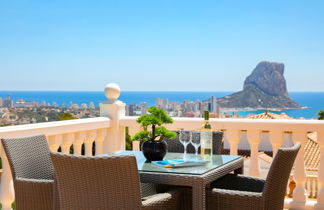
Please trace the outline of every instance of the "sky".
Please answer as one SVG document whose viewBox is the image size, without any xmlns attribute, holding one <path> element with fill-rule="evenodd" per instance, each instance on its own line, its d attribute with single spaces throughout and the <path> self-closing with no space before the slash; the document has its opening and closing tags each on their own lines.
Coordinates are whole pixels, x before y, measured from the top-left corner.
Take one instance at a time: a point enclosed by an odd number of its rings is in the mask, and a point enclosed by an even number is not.
<svg viewBox="0 0 324 210">
<path fill-rule="evenodd" d="M 54 1 L 34 0 L 0 0 L 0 90 L 103 90 L 107 83 L 118 83 L 122 90 L 135 91 L 234 91 L 241 90 L 245 79 L 260 61 L 281 62 L 285 64 L 285 76 L 289 91 L 324 91 L 324 1 L 320 0 L 244 0 L 201 0 L 117 0 L 58 0 Z"/>
</svg>

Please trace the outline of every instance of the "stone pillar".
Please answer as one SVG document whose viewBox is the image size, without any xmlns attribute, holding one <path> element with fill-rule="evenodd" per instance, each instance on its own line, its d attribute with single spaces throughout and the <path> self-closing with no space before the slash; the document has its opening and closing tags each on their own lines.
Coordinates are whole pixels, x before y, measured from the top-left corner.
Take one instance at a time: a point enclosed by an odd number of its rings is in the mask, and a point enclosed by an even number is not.
<svg viewBox="0 0 324 210">
<path fill-rule="evenodd" d="M 82 145 L 86 138 L 86 132 L 77 132 L 75 135 L 75 139 L 73 143 L 74 153 L 74 155 L 81 155 L 82 147 Z"/>
<path fill-rule="evenodd" d="M 74 140 L 74 133 L 66 133 L 68 134 L 64 134 L 63 137 L 63 142 L 61 146 L 62 150 L 62 153 L 67 154 L 71 153 L 70 152 L 70 149 L 72 144 Z"/>
<path fill-rule="evenodd" d="M 294 176 L 296 184 L 296 187 L 293 193 L 293 202 L 294 206 L 304 206 L 307 199 L 307 195 L 305 187 L 306 176 L 304 162 L 304 146 L 307 140 L 307 132 L 300 132 L 294 131 L 292 135 L 294 143 L 299 142 L 301 143 L 301 147 L 297 155 L 294 165 L 295 166 L 294 171 Z"/>
<path fill-rule="evenodd" d="M 3 146 L 0 146 L 0 150 L 2 161 L 2 171 L 0 187 L 0 200 L 2 205 L 2 209 L 5 210 L 11 210 L 11 205 L 14 200 L 14 192 L 12 176 L 8 160 L 2 147 Z"/>
<path fill-rule="evenodd" d="M 317 204 L 315 205 L 315 209 L 318 210 L 324 209 L 324 132 L 317 132 L 317 141 L 320 147 L 320 164 L 318 174 L 318 181 L 319 187 L 318 185 L 319 192 L 317 198 Z"/>
<path fill-rule="evenodd" d="M 96 143 L 96 155 L 99 155 L 103 153 L 103 143 L 105 138 L 107 134 L 107 130 L 105 129 L 100 129 L 98 130 L 97 131 L 97 137 L 95 141 Z"/>
<path fill-rule="evenodd" d="M 125 117 L 125 110 L 126 104 L 118 100 L 118 98 L 120 95 L 120 88 L 117 84 L 111 83 L 105 86 L 105 94 L 107 101 L 100 104 L 100 116 L 110 118 L 110 126 L 107 133 L 103 146 L 103 151 L 104 153 L 108 152 L 112 152 L 121 150 L 125 150 L 125 127 L 120 125 L 120 119 Z"/>
<path fill-rule="evenodd" d="M 259 177 L 260 175 L 260 170 L 258 156 L 258 149 L 261 139 L 261 132 L 257 130 L 248 130 L 247 133 L 248 143 L 249 141 L 251 154 L 250 157 L 250 162 L 249 175 Z"/>
<path fill-rule="evenodd" d="M 237 155 L 238 153 L 238 145 L 240 141 L 240 130 L 226 130 L 225 133 L 225 135 L 230 145 L 230 155 Z"/>
<path fill-rule="evenodd" d="M 282 131 L 277 131 L 273 130 L 275 131 L 270 131 L 269 134 L 270 141 L 272 145 L 273 157 L 274 159 L 278 150 L 281 146 L 283 142 L 284 138 L 283 133 Z"/>
</svg>

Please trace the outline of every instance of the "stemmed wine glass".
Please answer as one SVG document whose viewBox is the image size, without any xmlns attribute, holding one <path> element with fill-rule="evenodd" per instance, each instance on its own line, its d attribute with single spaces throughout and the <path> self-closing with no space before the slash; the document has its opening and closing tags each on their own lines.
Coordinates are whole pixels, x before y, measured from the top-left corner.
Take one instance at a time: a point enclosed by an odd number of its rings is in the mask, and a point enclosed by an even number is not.
<svg viewBox="0 0 324 210">
<path fill-rule="evenodd" d="M 179 140 L 182 144 L 184 147 L 184 158 L 186 158 L 187 154 L 187 146 L 190 142 L 190 131 L 181 129 L 179 132 Z"/>
<path fill-rule="evenodd" d="M 201 144 L 200 139 L 200 132 L 196 131 L 192 131 L 191 134 L 190 143 L 194 146 L 195 150 L 195 155 L 198 156 L 198 150 Z"/>
</svg>

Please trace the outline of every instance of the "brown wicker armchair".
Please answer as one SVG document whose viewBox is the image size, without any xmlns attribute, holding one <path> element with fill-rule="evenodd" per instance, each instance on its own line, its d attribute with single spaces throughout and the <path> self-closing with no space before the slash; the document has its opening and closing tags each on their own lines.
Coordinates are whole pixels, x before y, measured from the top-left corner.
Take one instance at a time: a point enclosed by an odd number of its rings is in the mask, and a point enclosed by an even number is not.
<svg viewBox="0 0 324 210">
<path fill-rule="evenodd" d="M 300 143 L 296 143 L 292 148 L 280 148 L 277 153 L 273 161 L 266 180 L 252 177 L 230 174 L 216 181 L 211 185 L 211 189 L 207 190 L 207 209 L 214 210 L 282 210 L 288 179 L 297 154 L 300 148 Z"/>
<path fill-rule="evenodd" d="M 54 183 L 53 172 L 53 168 L 49 150 L 46 138 L 43 134 L 38 136 L 34 136 L 21 138 L 16 138 L 2 139 L 2 144 L 8 159 L 12 173 L 15 193 L 16 210 L 49 210 L 53 209 L 53 190 Z"/>
<path fill-rule="evenodd" d="M 158 210 L 179 209 L 181 195 L 181 191 L 177 190 L 173 190 L 165 193 L 161 193 L 154 195 L 150 195 L 141 199 L 139 176 L 136 163 L 136 160 L 134 156 L 91 157 L 77 156 L 55 153 L 51 153 L 51 155 L 55 170 L 55 174 L 60 202 L 60 208 L 66 210 L 73 210 L 77 209 L 88 210 L 99 210 L 103 209 L 108 210 L 134 210 L 138 209 L 153 210 Z"/>
</svg>

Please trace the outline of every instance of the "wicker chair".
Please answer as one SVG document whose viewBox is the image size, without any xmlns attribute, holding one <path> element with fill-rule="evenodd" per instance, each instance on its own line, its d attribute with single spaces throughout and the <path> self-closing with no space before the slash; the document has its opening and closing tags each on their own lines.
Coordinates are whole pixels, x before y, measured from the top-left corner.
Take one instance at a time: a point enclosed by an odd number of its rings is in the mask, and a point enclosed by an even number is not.
<svg viewBox="0 0 324 210">
<path fill-rule="evenodd" d="M 49 210 L 54 209 L 53 204 L 53 189 L 54 184 L 53 171 L 53 167 L 46 138 L 43 134 L 38 136 L 34 136 L 21 138 L 16 138 L 2 139 L 2 144 L 8 159 L 12 174 L 14 184 L 16 208 L 18 210 Z"/>
<path fill-rule="evenodd" d="M 55 170 L 55 174 L 60 201 L 60 208 L 66 210 L 74 210 L 78 209 L 87 210 L 134 210 L 138 209 L 151 210 L 158 210 L 179 209 L 181 195 L 181 191 L 176 190 L 149 196 L 141 200 L 140 185 L 135 156 L 90 157 L 69 155 L 57 153 L 51 153 L 51 156 Z"/>
<path fill-rule="evenodd" d="M 223 143 L 223 132 L 215 131 L 213 133 L 213 154 L 220 154 L 222 153 Z M 175 152 L 182 153 L 184 152 L 184 148 L 182 144 L 180 143 L 179 139 L 179 135 L 177 135 L 176 139 L 170 140 L 169 139 L 165 140 L 167 142 L 168 146 L 168 152 Z M 190 144 L 187 147 L 187 152 L 190 153 L 194 153 L 195 151 L 194 147 Z M 180 131 L 174 131 L 177 133 Z M 199 152 L 200 154 L 200 151 Z"/>
<path fill-rule="evenodd" d="M 267 178 L 265 180 L 257 178 L 230 174 L 216 181 L 211 185 L 212 189 L 207 190 L 207 209 L 220 210 L 220 209 L 227 210 L 282 210 L 283 208 L 284 198 L 286 190 L 288 179 L 297 154 L 300 148 L 300 143 L 296 143 L 292 148 L 280 148 L 277 153 L 270 168 Z"/>
</svg>

